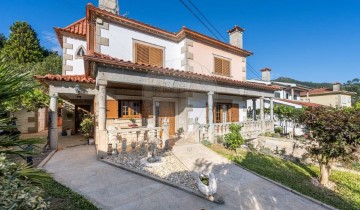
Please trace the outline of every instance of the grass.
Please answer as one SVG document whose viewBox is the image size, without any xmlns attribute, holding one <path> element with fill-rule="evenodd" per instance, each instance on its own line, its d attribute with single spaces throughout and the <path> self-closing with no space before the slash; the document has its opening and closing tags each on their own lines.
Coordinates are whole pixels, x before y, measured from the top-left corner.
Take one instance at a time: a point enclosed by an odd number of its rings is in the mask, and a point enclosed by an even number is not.
<svg viewBox="0 0 360 210">
<path fill-rule="evenodd" d="M 43 187 L 45 191 L 45 198 L 47 198 L 50 202 L 50 209 L 75 210 L 75 209 L 88 210 L 97 210 L 98 208 L 82 196 L 74 192 L 70 189 L 55 181 L 56 180 L 52 180 L 47 183 L 44 184 Z"/>
<path fill-rule="evenodd" d="M 319 177 L 319 169 L 315 166 L 310 166 L 285 160 L 280 158 L 262 154 L 244 151 L 240 151 L 237 155 L 232 151 L 226 149 L 220 145 L 210 145 L 209 148 L 233 161 L 241 166 L 293 189 L 303 194 L 340 209 L 360 209 L 360 175 L 352 173 L 334 170 L 331 175 L 330 180 L 336 184 L 335 190 L 333 191 L 313 185 L 311 182 L 311 177 Z"/>
</svg>

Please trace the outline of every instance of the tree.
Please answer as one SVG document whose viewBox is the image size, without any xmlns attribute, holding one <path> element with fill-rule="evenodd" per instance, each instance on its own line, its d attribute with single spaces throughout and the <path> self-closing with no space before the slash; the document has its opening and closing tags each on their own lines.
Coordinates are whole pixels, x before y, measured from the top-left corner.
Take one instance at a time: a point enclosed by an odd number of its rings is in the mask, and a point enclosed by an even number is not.
<svg viewBox="0 0 360 210">
<path fill-rule="evenodd" d="M 28 23 L 18 21 L 13 24 L 10 28 L 11 32 L 8 39 L 5 44 L 4 48 L 1 50 L 1 54 L 5 57 L 8 62 L 13 62 L 21 64 L 28 63 L 37 62 L 42 61 L 43 57 L 43 50 L 40 45 L 39 39 L 37 38 L 37 34 Z"/>
<path fill-rule="evenodd" d="M 303 108 L 296 108 L 292 106 L 282 105 L 278 105 L 277 103 L 274 108 L 274 114 L 277 116 L 282 126 L 284 121 L 285 123 L 285 130 L 287 133 L 287 128 L 288 122 L 291 122 L 293 125 L 293 133 L 295 136 L 295 130 L 296 128 L 302 121 L 304 110 Z"/>
<path fill-rule="evenodd" d="M 31 70 L 33 75 L 37 75 L 56 74 L 62 74 L 62 59 L 57 53 L 53 52 L 51 52 L 48 56 L 43 59 L 44 60 L 33 65 L 32 66 Z"/>
<path fill-rule="evenodd" d="M 0 52 L 1 50 L 4 46 L 6 41 L 6 38 L 4 34 L 0 33 Z"/>
<path fill-rule="evenodd" d="M 336 161 L 342 161 L 357 158 L 356 153 L 359 149 L 360 141 L 360 110 L 355 108 L 335 108 L 322 106 L 309 108 L 304 112 L 304 123 L 312 133 L 311 144 L 308 148 L 309 154 L 316 158 L 320 166 L 320 182 L 323 186 L 327 184 L 330 176 L 333 165 Z"/>
</svg>

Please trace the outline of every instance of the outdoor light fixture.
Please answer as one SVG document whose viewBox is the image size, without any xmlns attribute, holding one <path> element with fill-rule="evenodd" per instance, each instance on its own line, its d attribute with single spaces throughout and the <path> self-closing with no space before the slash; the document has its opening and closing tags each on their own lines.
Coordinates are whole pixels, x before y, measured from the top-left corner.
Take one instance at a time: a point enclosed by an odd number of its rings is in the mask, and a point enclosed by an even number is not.
<svg viewBox="0 0 360 210">
<path fill-rule="evenodd" d="M 75 90 L 76 94 L 80 94 L 81 90 L 80 89 L 80 85 L 78 84 L 76 84 L 74 88 L 75 88 Z"/>
</svg>

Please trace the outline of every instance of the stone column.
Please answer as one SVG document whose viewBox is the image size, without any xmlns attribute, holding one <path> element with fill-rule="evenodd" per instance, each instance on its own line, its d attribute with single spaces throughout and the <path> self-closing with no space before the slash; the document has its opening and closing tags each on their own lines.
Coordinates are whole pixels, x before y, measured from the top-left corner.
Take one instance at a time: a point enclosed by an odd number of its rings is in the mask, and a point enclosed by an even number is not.
<svg viewBox="0 0 360 210">
<path fill-rule="evenodd" d="M 252 99 L 253 104 L 252 108 L 253 106 L 253 114 L 252 112 L 253 116 L 253 120 L 256 121 L 257 120 L 256 117 L 256 99 Z"/>
<path fill-rule="evenodd" d="M 272 122 L 274 119 L 274 107 L 273 98 L 270 98 L 270 118 Z"/>
<path fill-rule="evenodd" d="M 99 82 L 98 100 L 99 100 L 98 103 L 99 114 L 98 117 L 98 124 L 99 130 L 103 130 L 102 131 L 106 130 L 106 85 L 102 83 Z"/>
<path fill-rule="evenodd" d="M 294 100 L 294 90 L 295 89 L 291 88 L 291 100 Z"/>
<path fill-rule="evenodd" d="M 162 140 L 161 147 L 162 148 L 164 148 L 165 144 L 165 143 L 169 138 L 170 134 L 169 136 L 169 118 L 164 118 L 162 124 L 162 137 L 161 142 Z"/>
<path fill-rule="evenodd" d="M 214 123 L 213 125 L 214 120 L 212 119 L 214 119 L 213 112 L 213 98 L 214 92 L 210 91 L 212 92 L 208 92 L 208 112 L 209 128 L 209 141 L 212 142 L 213 142 L 214 134 Z"/>
<path fill-rule="evenodd" d="M 260 99 L 260 118 L 262 130 L 262 132 L 265 132 L 265 120 L 264 105 L 264 99 L 262 96 Z"/>
<path fill-rule="evenodd" d="M 49 130 L 50 148 L 52 150 L 56 150 L 58 146 L 58 136 L 57 123 L 58 119 L 57 115 L 58 97 L 58 93 L 52 93 L 51 95 L 50 93 L 50 98 L 49 117 L 50 115 Z"/>
</svg>

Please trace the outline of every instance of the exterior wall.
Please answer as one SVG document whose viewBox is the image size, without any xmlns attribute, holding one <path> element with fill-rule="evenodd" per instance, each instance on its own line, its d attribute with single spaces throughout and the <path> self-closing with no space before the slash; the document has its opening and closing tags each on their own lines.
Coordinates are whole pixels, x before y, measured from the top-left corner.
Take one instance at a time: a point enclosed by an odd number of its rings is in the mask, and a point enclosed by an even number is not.
<svg viewBox="0 0 360 210">
<path fill-rule="evenodd" d="M 288 90 L 282 90 L 278 91 L 274 91 L 280 94 L 280 97 L 278 98 L 282 99 L 297 100 L 301 100 L 300 97 L 301 99 L 300 95 L 300 91 L 294 91 L 294 97 L 295 95 L 294 99 L 292 99 L 291 92 L 291 90 L 287 91 Z M 288 99 L 286 96 L 288 93 Z"/>
<path fill-rule="evenodd" d="M 309 102 L 316 103 L 329 106 L 334 106 L 332 107 L 338 106 L 347 107 L 351 107 L 351 97 L 350 95 L 332 94 L 328 94 L 324 95 L 310 95 L 309 98 Z M 301 98 L 303 101 L 307 101 L 307 98 L 308 97 L 304 96 Z"/>
<path fill-rule="evenodd" d="M 17 111 L 14 113 L 14 117 L 18 118 L 16 122 L 18 130 L 22 133 L 35 133 L 38 131 L 37 124 L 37 112 L 29 111 L 28 111 L 24 109 L 23 110 Z"/>
<path fill-rule="evenodd" d="M 80 46 L 82 46 L 86 53 L 86 49 L 87 45 L 85 40 L 77 39 L 78 38 L 66 37 L 64 35 L 63 40 L 63 75 L 82 75 L 85 73 L 84 70 L 84 65 L 83 58 L 81 57 L 76 56 L 77 50 L 78 50 Z"/>
<path fill-rule="evenodd" d="M 225 58 L 231 60 L 230 74 L 233 79 L 242 81 L 246 81 L 246 58 L 221 50 L 199 42 L 194 40 L 193 45 L 189 50 L 193 55 L 193 59 L 189 60 L 189 66 L 193 66 L 194 72 L 209 75 L 213 75 L 214 71 L 214 55 Z"/>
<path fill-rule="evenodd" d="M 46 129 L 47 129 L 46 121 L 47 115 L 47 108 L 41 108 L 43 109 L 38 109 L 38 117 L 37 121 L 38 125 L 38 132 L 42 131 Z"/>
<path fill-rule="evenodd" d="M 128 61 L 134 61 L 133 50 L 133 45 L 135 40 L 145 42 L 151 44 L 160 46 L 165 48 L 164 64 L 166 68 L 182 69 L 181 62 L 183 55 L 181 55 L 181 51 L 182 43 L 178 43 L 167 40 L 153 36 L 130 29 L 126 28 L 110 23 L 109 26 L 109 30 L 101 28 L 101 37 L 109 39 L 109 46 L 101 45 L 100 50 L 101 53 L 110 55 L 110 56 L 114 57 Z"/>
</svg>

